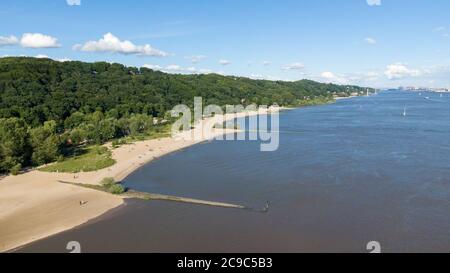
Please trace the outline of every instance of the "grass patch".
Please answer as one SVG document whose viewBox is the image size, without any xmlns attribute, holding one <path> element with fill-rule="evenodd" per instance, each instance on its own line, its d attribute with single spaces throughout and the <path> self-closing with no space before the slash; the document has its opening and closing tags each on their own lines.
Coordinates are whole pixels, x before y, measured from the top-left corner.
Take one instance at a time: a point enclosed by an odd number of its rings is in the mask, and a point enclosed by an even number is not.
<svg viewBox="0 0 450 273">
<path fill-rule="evenodd" d="M 153 139 L 169 137 L 171 134 L 171 124 L 167 124 L 163 125 L 155 126 L 153 130 L 150 131 L 148 135 L 149 139 Z"/>
<path fill-rule="evenodd" d="M 106 147 L 100 146 L 91 146 L 89 147 L 81 148 L 72 156 L 63 159 L 56 163 L 49 166 L 38 169 L 41 171 L 48 172 L 57 172 L 70 173 L 87 172 L 94 171 L 106 168 L 111 166 L 115 164 L 115 160 L 111 158 L 111 153 Z"/>
<path fill-rule="evenodd" d="M 151 128 L 151 129 L 144 133 L 139 135 L 129 136 L 123 138 L 113 143 L 113 148 L 115 143 L 115 148 L 125 144 L 129 144 L 138 141 L 142 141 L 170 137 L 171 135 L 171 123 L 161 125 L 157 125 Z"/>
<path fill-rule="evenodd" d="M 112 141 L 112 145 L 113 149 L 115 149 L 123 145 L 129 144 L 129 141 L 127 139 L 123 138 L 119 139 L 117 139 Z"/>
</svg>

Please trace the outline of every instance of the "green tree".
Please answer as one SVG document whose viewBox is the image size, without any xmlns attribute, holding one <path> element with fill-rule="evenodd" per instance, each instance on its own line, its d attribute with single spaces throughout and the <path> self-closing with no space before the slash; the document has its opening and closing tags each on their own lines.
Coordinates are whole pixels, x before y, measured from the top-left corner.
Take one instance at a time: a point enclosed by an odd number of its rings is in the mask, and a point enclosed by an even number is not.
<svg viewBox="0 0 450 273">
<path fill-rule="evenodd" d="M 79 126 L 83 123 L 85 122 L 85 115 L 81 112 L 76 112 L 74 113 L 64 121 L 64 127 L 67 129 L 73 129 Z"/>
<path fill-rule="evenodd" d="M 19 165 L 24 166 L 28 165 L 30 158 L 31 148 L 29 142 L 29 135 L 27 125 L 23 119 L 15 118 L 9 118 L 5 119 L 0 119 L 0 172 L 6 172 L 10 171 L 14 167 Z"/>
<path fill-rule="evenodd" d="M 32 157 L 32 161 L 34 165 L 40 165 L 56 161 L 60 154 L 60 145 L 61 145 L 59 137 L 57 133 L 56 121 L 46 121 L 43 126 L 35 128 L 30 131 L 31 144 L 33 149 Z"/>
<path fill-rule="evenodd" d="M 137 135 L 142 134 L 148 130 L 153 124 L 153 117 L 149 116 L 145 114 L 136 114 L 138 115 L 134 115 L 129 118 L 129 124 L 130 134 L 133 135 Z"/>
<path fill-rule="evenodd" d="M 69 136 L 70 142 L 74 145 L 78 145 L 82 143 L 87 140 L 88 134 L 81 126 L 70 131 L 70 135 Z"/>
</svg>

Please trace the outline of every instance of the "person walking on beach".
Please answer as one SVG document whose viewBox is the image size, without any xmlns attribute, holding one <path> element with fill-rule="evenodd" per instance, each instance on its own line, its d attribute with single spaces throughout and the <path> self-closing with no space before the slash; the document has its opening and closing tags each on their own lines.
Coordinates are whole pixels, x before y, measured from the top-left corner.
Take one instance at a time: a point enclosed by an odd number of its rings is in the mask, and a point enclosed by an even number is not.
<svg viewBox="0 0 450 273">
<path fill-rule="evenodd" d="M 263 212 L 268 212 L 269 211 L 270 203 L 271 202 L 267 201 L 265 207 L 263 208 Z"/>
</svg>

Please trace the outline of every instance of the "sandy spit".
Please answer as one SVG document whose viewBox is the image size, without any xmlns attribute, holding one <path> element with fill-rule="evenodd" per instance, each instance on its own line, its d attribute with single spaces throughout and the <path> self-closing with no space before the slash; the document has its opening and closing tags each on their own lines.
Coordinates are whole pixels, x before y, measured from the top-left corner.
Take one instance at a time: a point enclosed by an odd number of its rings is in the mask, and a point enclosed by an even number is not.
<svg viewBox="0 0 450 273">
<path fill-rule="evenodd" d="M 218 115 L 212 118 L 207 118 L 196 124 L 194 129 L 181 133 L 174 137 L 142 141 L 112 149 L 112 155 L 117 163 L 109 168 L 93 172 L 73 174 L 63 173 L 48 173 L 35 170 L 16 176 L 7 176 L 0 180 L 0 252 L 11 250 L 27 244 L 78 226 L 105 213 L 110 210 L 123 204 L 123 198 L 94 190 L 58 182 L 61 181 L 88 184 L 98 184 L 104 177 L 113 177 L 117 181 L 121 181 L 138 168 L 162 156 L 217 137 L 236 130 L 213 129 L 214 124 L 235 118 L 265 114 L 274 109 L 225 115 Z M 104 145 L 111 148 L 110 144 Z"/>
</svg>

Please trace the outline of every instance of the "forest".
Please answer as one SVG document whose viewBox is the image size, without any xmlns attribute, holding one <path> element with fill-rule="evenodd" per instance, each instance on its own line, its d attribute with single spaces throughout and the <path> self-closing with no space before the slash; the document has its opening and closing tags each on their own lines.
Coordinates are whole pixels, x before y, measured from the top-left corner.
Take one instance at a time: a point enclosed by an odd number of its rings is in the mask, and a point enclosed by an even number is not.
<svg viewBox="0 0 450 273">
<path fill-rule="evenodd" d="M 179 74 L 169 74 L 145 68 L 127 67 L 123 65 L 103 62 L 87 63 L 76 61 L 60 62 L 49 59 L 42 59 L 23 57 L 0 57 L 0 173 L 18 173 L 23 167 L 36 166 L 64 159 L 70 151 L 81 145 L 99 144 L 129 136 L 147 135 L 162 129 L 157 121 L 170 120 L 169 112 L 177 103 L 192 106 L 195 96 L 202 96 L 204 104 L 215 104 L 220 106 L 241 104 L 245 106 L 252 104 L 260 105 L 301 106 L 329 102 L 336 96 L 348 96 L 353 93 L 365 93 L 367 89 L 362 87 L 327 84 L 306 80 L 292 82 L 259 80 L 214 74 L 185 75 Z"/>
</svg>

